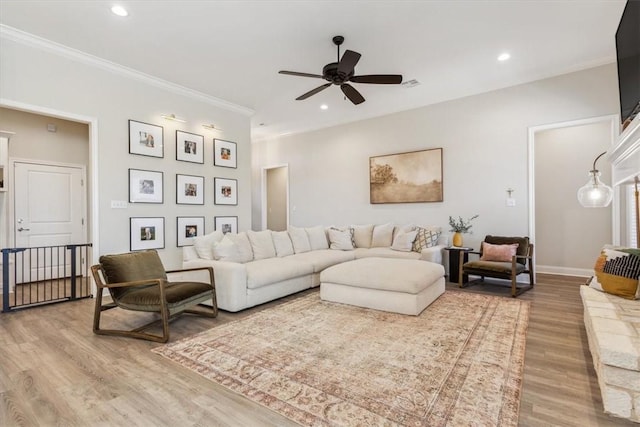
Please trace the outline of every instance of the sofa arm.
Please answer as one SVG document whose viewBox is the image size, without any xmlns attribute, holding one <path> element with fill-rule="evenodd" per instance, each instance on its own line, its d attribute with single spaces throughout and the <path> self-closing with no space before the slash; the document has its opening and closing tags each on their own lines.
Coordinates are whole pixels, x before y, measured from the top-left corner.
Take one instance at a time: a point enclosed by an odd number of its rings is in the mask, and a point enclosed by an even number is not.
<svg viewBox="0 0 640 427">
<path fill-rule="evenodd" d="M 443 251 L 446 246 L 444 245 L 437 245 L 432 247 L 426 248 L 421 251 L 421 260 L 423 260 L 440 264 L 443 264 Z"/>
<path fill-rule="evenodd" d="M 216 291 L 216 296 L 218 308 L 231 312 L 235 312 L 243 309 L 247 307 L 247 276 L 245 264 L 223 261 L 219 261 L 200 259 L 183 262 L 183 268 L 208 267 L 213 267 Z"/>
</svg>

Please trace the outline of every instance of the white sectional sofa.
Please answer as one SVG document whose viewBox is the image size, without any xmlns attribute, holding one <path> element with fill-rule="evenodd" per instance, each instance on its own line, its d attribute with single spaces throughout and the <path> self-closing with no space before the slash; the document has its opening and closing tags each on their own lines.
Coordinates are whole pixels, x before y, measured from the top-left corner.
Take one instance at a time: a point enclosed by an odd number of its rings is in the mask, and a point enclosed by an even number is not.
<svg viewBox="0 0 640 427">
<path fill-rule="evenodd" d="M 360 258 L 371 257 L 413 259 L 442 264 L 442 253 L 447 242 L 439 227 L 396 226 L 391 224 L 342 227 L 324 227 L 320 226 L 304 228 L 292 227 L 287 231 L 277 232 L 266 230 L 258 232 L 252 231 L 224 235 L 219 231 L 194 239 L 194 245 L 183 247 L 183 268 L 213 267 L 214 271 L 218 308 L 231 312 L 235 312 L 319 285 L 321 272 L 330 266 Z"/>
</svg>

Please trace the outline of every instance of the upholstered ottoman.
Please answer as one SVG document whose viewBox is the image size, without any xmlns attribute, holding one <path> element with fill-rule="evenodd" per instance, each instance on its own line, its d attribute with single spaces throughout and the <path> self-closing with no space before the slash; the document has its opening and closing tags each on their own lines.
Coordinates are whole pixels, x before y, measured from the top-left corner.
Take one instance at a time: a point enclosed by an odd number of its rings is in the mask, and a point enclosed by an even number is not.
<svg viewBox="0 0 640 427">
<path fill-rule="evenodd" d="M 418 315 L 444 292 L 445 288 L 444 269 L 442 265 L 426 261 L 405 259 L 379 258 L 363 258 L 332 266 L 322 271 L 320 275 L 320 295 L 322 300 L 330 301 L 403 314 Z"/>
</svg>

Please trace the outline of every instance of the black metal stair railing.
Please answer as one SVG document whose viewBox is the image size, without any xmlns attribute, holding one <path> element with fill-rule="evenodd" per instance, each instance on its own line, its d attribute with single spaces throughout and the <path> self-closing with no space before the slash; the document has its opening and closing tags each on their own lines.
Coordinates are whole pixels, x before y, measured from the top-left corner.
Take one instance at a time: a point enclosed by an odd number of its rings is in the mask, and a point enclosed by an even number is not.
<svg viewBox="0 0 640 427">
<path fill-rule="evenodd" d="M 23 248 L 2 248 L 2 312 L 6 312 L 43 305 L 92 297 L 92 289 L 89 271 L 92 243 L 50 246 Z"/>
</svg>

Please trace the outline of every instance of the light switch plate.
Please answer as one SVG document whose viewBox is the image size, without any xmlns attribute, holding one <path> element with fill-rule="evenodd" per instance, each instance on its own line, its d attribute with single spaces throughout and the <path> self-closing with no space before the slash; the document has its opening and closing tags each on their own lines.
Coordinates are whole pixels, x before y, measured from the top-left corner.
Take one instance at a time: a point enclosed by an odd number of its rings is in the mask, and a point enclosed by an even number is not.
<svg viewBox="0 0 640 427">
<path fill-rule="evenodd" d="M 516 199 L 514 198 L 507 198 L 506 201 L 506 206 L 509 207 L 515 207 L 516 205 Z"/>
<path fill-rule="evenodd" d="M 111 200 L 111 208 L 114 209 L 125 209 L 129 206 L 128 205 L 126 201 L 118 200 Z"/>
</svg>

